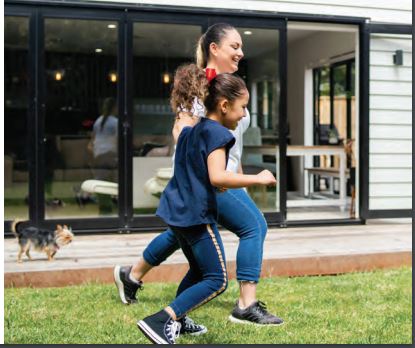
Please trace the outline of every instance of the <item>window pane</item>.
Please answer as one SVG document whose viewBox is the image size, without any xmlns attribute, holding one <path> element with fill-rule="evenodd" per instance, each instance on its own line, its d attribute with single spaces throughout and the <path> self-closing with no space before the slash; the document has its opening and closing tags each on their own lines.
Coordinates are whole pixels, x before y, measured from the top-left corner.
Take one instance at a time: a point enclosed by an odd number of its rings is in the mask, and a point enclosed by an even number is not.
<svg viewBox="0 0 415 348">
<path fill-rule="evenodd" d="M 5 79 L 4 83 L 5 89 L 4 95 L 5 99 L 5 115 L 4 124 L 5 128 L 4 145 L 4 196 L 5 194 L 4 216 L 6 220 L 11 220 L 16 218 L 23 219 L 28 219 L 28 183 L 29 179 L 28 172 L 28 153 L 27 130 L 28 104 L 29 106 L 28 93 L 28 28 L 29 20 L 25 17 L 20 17 L 6 16 L 5 19 L 4 45 Z"/>
<path fill-rule="evenodd" d="M 97 179 L 118 183 L 117 148 L 118 123 L 116 103 L 117 99 L 117 23 L 109 21 L 68 19 L 51 19 L 45 19 L 45 50 L 46 84 L 47 91 L 46 100 L 45 131 L 46 146 L 45 153 L 45 188 L 46 218 L 109 215 L 117 215 L 117 196 L 103 195 L 81 191 L 81 183 L 88 179 Z"/>
<path fill-rule="evenodd" d="M 196 44 L 201 34 L 201 28 L 197 26 L 173 24 L 147 23 L 135 23 L 133 33 L 133 64 L 134 68 L 133 113 L 133 150 L 134 154 L 133 163 L 133 205 L 135 214 L 147 214 L 154 213 L 159 203 L 159 197 L 171 175 L 172 157 L 174 150 L 174 145 L 171 133 L 175 115 L 168 104 L 175 70 L 181 64 L 193 61 Z"/>
<path fill-rule="evenodd" d="M 346 93 L 347 89 L 346 84 L 346 64 L 333 67 L 333 72 L 334 104 L 333 108 L 334 112 L 334 120 L 333 118 L 334 125 L 337 130 L 339 134 L 340 139 L 347 139 L 347 97 Z"/>
<path fill-rule="evenodd" d="M 319 85 L 320 92 L 319 113 L 320 117 L 319 124 L 330 124 L 330 67 L 320 68 L 320 87 Z"/>
<path fill-rule="evenodd" d="M 243 77 L 247 84 L 250 95 L 249 109 L 251 116 L 251 124 L 244 134 L 244 150 L 242 160 L 242 167 L 245 174 L 255 174 L 265 169 L 270 170 L 279 179 L 279 170 L 277 170 L 276 156 L 271 154 L 263 154 L 264 145 L 278 146 L 279 140 L 278 128 L 279 124 L 280 81 L 279 70 L 279 31 L 274 29 L 265 29 L 236 27 L 242 37 L 244 57 L 239 66 L 238 74 Z M 262 211 L 271 212 L 279 212 L 279 184 L 275 187 L 258 186 L 249 187 L 248 191 L 251 197 Z M 261 148 L 259 152 L 252 152 L 255 147 Z M 276 153 L 278 147 L 274 147 Z"/>
</svg>

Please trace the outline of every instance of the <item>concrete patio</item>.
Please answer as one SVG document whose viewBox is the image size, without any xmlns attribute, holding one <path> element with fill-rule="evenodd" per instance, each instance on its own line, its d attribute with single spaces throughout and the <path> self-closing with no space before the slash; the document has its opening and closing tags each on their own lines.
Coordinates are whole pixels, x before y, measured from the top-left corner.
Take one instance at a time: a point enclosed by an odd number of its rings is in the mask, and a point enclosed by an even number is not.
<svg viewBox="0 0 415 348">
<path fill-rule="evenodd" d="M 387 220 L 371 220 L 364 225 L 270 229 L 266 238 L 264 250 L 263 277 L 284 276 L 324 275 L 412 265 L 412 221 L 408 219 L 391 219 Z M 32 251 L 33 261 L 24 260 L 21 264 L 16 262 L 18 247 L 16 239 L 5 239 L 4 261 L 5 287 L 22 287 L 26 286 L 41 287 L 67 286 L 91 282 L 111 283 L 113 280 L 112 269 L 115 264 L 128 265 L 135 261 L 156 233 L 143 233 L 139 234 L 117 234 L 76 236 L 72 244 L 59 250 L 54 261 L 48 262 L 45 254 Z M 179 281 L 187 269 L 187 262 L 181 251 L 177 251 L 163 264 L 146 275 L 143 281 L 154 282 Z M 225 247 L 230 279 L 235 278 L 235 262 L 238 238 L 228 231 L 221 232 Z"/>
</svg>

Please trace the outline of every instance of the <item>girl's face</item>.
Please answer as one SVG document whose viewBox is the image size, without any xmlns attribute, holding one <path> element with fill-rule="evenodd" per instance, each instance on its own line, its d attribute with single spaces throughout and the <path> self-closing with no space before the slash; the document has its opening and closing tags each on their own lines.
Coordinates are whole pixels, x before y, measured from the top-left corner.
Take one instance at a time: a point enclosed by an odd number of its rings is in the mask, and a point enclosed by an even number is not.
<svg viewBox="0 0 415 348">
<path fill-rule="evenodd" d="M 239 62 L 244 56 L 242 49 L 242 40 L 240 34 L 235 30 L 228 30 L 225 37 L 223 37 L 219 45 L 212 43 L 210 47 L 210 57 L 215 63 L 218 68 L 218 73 L 233 73 L 237 71 Z"/>
<path fill-rule="evenodd" d="M 237 99 L 232 103 L 226 100 L 221 102 L 222 120 L 222 125 L 229 129 L 235 130 L 239 122 L 242 118 L 246 116 L 246 109 L 248 104 L 249 98 L 249 94 L 247 90 L 241 97 Z"/>
</svg>

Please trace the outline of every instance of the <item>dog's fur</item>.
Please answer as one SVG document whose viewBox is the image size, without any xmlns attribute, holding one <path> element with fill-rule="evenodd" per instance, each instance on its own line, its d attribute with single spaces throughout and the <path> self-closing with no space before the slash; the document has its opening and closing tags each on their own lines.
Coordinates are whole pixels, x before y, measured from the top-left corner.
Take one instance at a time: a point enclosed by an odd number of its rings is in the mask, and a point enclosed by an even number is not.
<svg viewBox="0 0 415 348">
<path fill-rule="evenodd" d="M 49 261 L 53 260 L 56 253 L 60 247 L 68 244 L 73 241 L 74 236 L 70 228 L 65 225 L 64 226 L 58 225 L 55 231 L 42 229 L 32 226 L 26 226 L 27 222 L 15 220 L 12 224 L 12 230 L 18 240 L 20 248 L 17 259 L 20 264 L 22 261 L 22 255 L 26 254 L 30 261 L 31 260 L 30 249 L 32 247 L 36 250 L 45 252 Z"/>
</svg>

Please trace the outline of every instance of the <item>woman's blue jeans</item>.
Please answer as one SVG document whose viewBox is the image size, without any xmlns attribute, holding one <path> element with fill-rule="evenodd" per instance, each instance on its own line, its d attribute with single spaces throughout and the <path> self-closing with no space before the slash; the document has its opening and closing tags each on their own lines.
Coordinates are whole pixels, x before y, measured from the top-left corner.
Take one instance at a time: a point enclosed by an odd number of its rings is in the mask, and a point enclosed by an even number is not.
<svg viewBox="0 0 415 348">
<path fill-rule="evenodd" d="M 220 235 L 215 224 L 208 225 L 199 225 L 183 228 L 170 226 L 181 247 L 189 263 L 189 270 L 179 286 L 176 297 L 169 305 L 173 310 L 178 318 L 182 317 L 188 312 L 206 303 L 221 294 L 227 287 L 227 275 L 225 257 L 223 246 Z"/>
<path fill-rule="evenodd" d="M 218 213 L 218 223 L 238 236 L 240 240 L 237 252 L 236 264 L 237 272 L 236 276 L 238 281 L 247 281 L 258 282 L 260 277 L 263 254 L 263 245 L 267 229 L 267 225 L 262 213 L 259 210 L 244 189 L 229 189 L 225 192 L 216 194 Z M 153 266 L 157 266 L 161 263 L 180 247 L 177 239 L 171 228 L 155 237 L 143 252 L 143 256 L 146 262 Z M 186 287 L 184 283 L 182 287 Z"/>
</svg>

